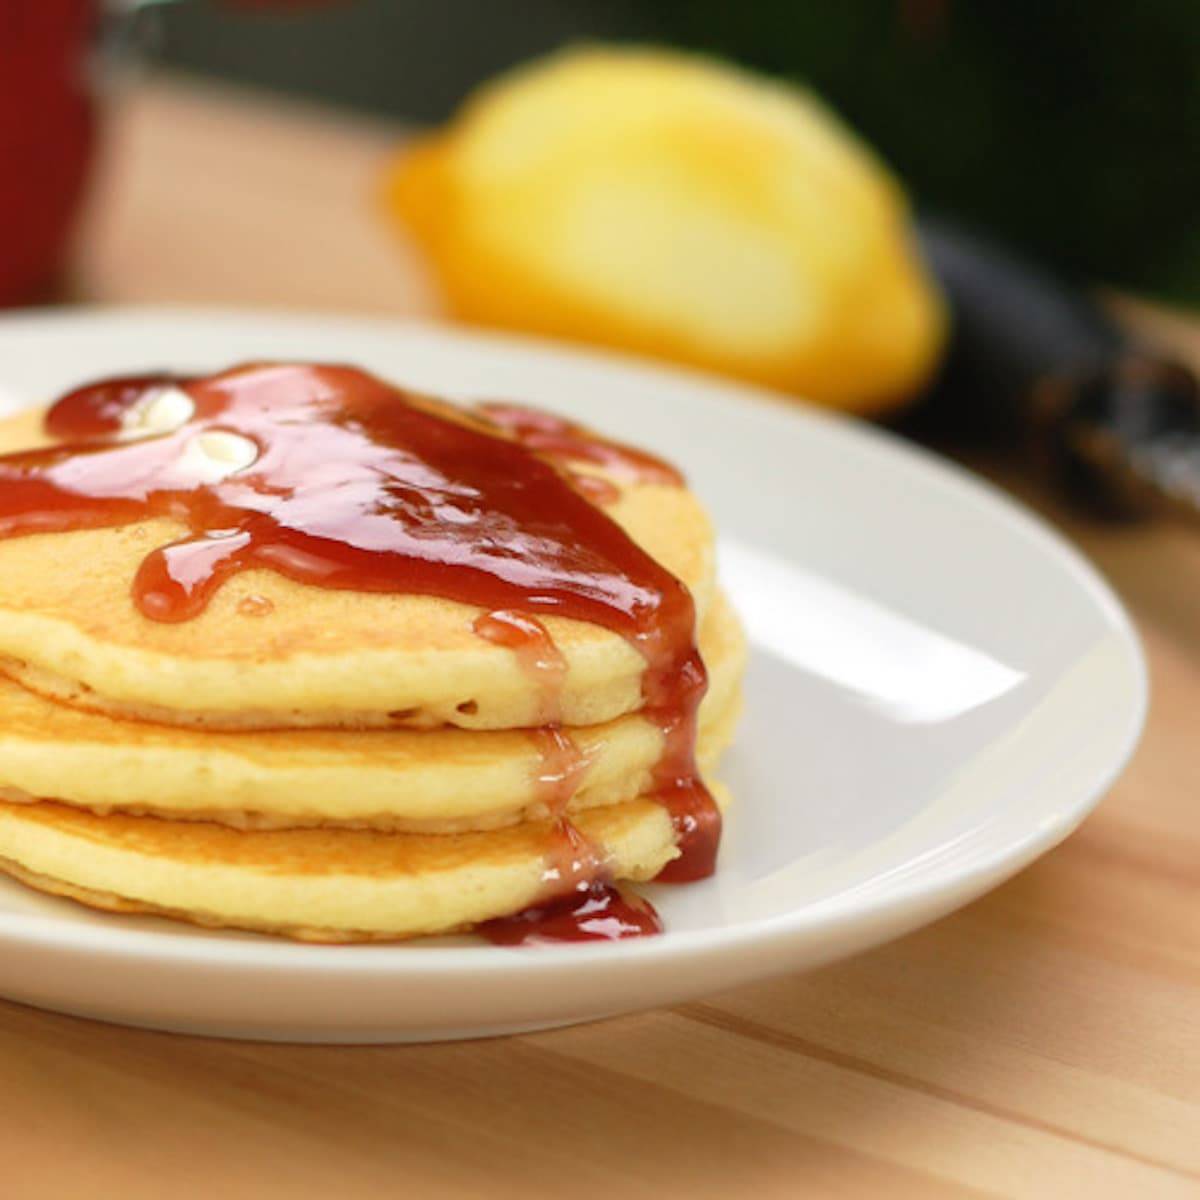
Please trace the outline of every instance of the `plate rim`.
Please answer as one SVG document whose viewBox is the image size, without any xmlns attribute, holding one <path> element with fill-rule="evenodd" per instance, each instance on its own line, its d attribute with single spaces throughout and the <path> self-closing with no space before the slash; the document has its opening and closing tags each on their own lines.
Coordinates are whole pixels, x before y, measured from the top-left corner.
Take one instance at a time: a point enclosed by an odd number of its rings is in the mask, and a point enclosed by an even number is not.
<svg viewBox="0 0 1200 1200">
<path fill-rule="evenodd" d="M 1052 816 L 1006 836 L 986 853 L 875 891 L 837 894 L 786 912 L 714 928 L 673 931 L 654 939 L 498 950 L 488 945 L 419 947 L 406 943 L 327 945 L 238 936 L 203 940 L 164 931 L 81 924 L 59 916 L 0 912 L 0 945 L 82 952 L 115 961 L 221 966 L 227 969 L 389 977 L 544 976 L 619 964 L 679 965 L 746 945 L 761 949 L 785 944 L 818 928 L 829 930 L 866 923 L 895 909 L 946 911 L 957 907 L 955 892 L 966 902 L 1025 867 L 1067 837 L 1099 803 L 1128 764 L 1140 742 L 1149 706 L 1149 675 L 1143 645 L 1129 613 L 1107 580 L 1076 546 L 1020 500 L 948 458 L 854 417 L 753 385 L 608 349 L 413 317 L 265 307 L 182 304 L 89 304 L 12 310 L 0 315 L 0 336 L 19 326 L 88 326 L 107 321 L 166 320 L 172 323 L 266 321 L 282 326 L 397 332 L 486 349 L 546 356 L 579 367 L 616 368 L 702 389 L 711 401 L 734 409 L 749 400 L 762 418 L 795 421 L 871 450 L 969 495 L 1014 536 L 1055 562 L 1101 613 L 1133 670 L 1122 735 L 1104 762 Z"/>
</svg>

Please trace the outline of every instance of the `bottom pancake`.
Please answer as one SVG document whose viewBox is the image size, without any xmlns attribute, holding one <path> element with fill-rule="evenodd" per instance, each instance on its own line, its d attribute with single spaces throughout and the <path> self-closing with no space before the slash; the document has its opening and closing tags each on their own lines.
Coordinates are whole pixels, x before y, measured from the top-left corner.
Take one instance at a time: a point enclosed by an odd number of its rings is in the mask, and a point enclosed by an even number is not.
<svg viewBox="0 0 1200 1200">
<path fill-rule="evenodd" d="M 346 942 L 401 939 L 456 931 L 521 910 L 542 899 L 551 825 L 541 821 L 498 830 L 448 835 L 395 834 L 364 830 L 306 829 L 244 832 L 221 825 L 117 814 L 102 816 L 51 802 L 20 804 L 0 802 L 0 868 L 35 888 L 103 909 L 168 916 L 199 924 L 281 934 L 308 941 Z M 650 800 L 640 799 L 581 812 L 574 823 L 604 853 L 613 880 L 648 881 L 677 855 L 674 829 L 664 808 Z M 723 809 L 729 797 L 715 784 L 712 791 Z"/>
</svg>

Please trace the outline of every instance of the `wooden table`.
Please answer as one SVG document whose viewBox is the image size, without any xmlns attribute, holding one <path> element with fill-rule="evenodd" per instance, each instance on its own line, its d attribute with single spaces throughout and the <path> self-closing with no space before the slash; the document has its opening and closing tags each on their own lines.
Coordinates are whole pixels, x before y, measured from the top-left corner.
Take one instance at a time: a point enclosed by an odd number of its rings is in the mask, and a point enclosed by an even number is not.
<svg viewBox="0 0 1200 1200">
<path fill-rule="evenodd" d="M 1200 1196 L 1200 808 L 1196 725 L 1200 710 L 1200 537 L 1170 528 L 1112 530 L 1077 521 L 1029 484 L 1019 490 L 1088 551 L 1132 607 L 1149 653 L 1155 688 L 1151 721 L 1137 759 L 1099 811 L 1064 846 L 985 899 L 924 931 L 847 963 L 646 1015 L 513 1040 L 403 1048 L 313 1048 L 224 1043 L 130 1031 L 0 1003 L 0 1193 L 9 1198 L 414 1196 L 725 1197 L 1006 1195 L 1107 1197 Z M 73 290 L 82 300 L 259 304 L 405 313 L 429 307 L 415 262 L 373 218 L 368 199 L 396 132 L 356 119 L 153 79 L 121 99 Z M 1174 332 L 1200 351 L 1197 329 L 1181 321 Z"/>
</svg>

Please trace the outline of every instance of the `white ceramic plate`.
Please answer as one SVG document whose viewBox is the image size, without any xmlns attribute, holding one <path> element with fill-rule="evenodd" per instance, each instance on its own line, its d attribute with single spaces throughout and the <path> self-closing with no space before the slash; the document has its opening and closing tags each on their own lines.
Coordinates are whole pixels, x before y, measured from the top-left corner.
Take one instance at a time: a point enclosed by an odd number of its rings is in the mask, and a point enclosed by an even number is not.
<svg viewBox="0 0 1200 1200">
<path fill-rule="evenodd" d="M 736 796 L 717 877 L 696 886 L 648 888 L 669 929 L 660 939 L 520 950 L 456 939 L 396 946 L 320 947 L 195 929 L 160 920 L 99 915 L 0 879 L 0 994 L 29 1003 L 118 1022 L 215 1035 L 326 1041 L 400 1041 L 486 1035 L 563 1024 L 687 999 L 708 991 L 849 955 L 929 921 L 991 888 L 1064 838 L 1096 802 L 1130 755 L 1143 722 L 1147 684 L 1136 638 L 1114 596 L 1073 550 L 1014 504 L 959 470 L 879 432 L 712 380 L 526 342 L 398 323 L 241 313 L 124 311 L 13 316 L 0 321 L 0 408 L 37 402 L 92 376 L 160 367 L 204 370 L 251 358 L 298 357 L 355 362 L 407 384 L 462 398 L 515 398 L 549 406 L 662 452 L 682 465 L 715 514 L 723 538 L 723 575 L 754 642 L 744 725 L 724 773 Z"/>
</svg>

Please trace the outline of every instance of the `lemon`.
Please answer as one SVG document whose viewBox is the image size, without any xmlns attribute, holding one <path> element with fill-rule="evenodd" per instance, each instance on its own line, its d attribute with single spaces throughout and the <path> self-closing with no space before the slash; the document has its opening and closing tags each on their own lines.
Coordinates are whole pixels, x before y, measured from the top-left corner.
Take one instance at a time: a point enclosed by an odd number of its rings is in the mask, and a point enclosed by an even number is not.
<svg viewBox="0 0 1200 1200">
<path fill-rule="evenodd" d="M 388 208 L 417 239 L 433 266 L 451 311 L 466 321 L 618 347 L 785 390 L 823 404 L 864 413 L 884 411 L 915 393 L 934 367 L 946 328 L 943 305 L 914 249 L 906 196 L 881 162 L 813 96 L 700 57 L 656 49 L 590 47 L 564 51 L 501 77 L 472 95 L 448 127 L 407 150 L 388 173 Z"/>
</svg>

